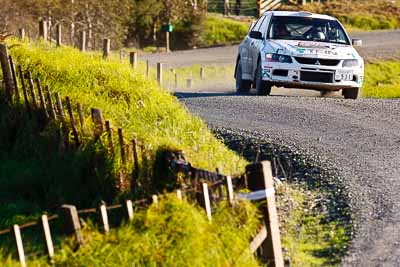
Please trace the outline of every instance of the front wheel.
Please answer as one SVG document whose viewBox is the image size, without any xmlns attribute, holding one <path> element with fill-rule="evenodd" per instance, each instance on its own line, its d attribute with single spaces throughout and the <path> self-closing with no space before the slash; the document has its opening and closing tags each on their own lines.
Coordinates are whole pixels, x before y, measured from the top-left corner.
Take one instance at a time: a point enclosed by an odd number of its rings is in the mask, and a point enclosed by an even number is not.
<svg viewBox="0 0 400 267">
<path fill-rule="evenodd" d="M 343 89 L 343 93 L 342 93 L 345 99 L 357 99 L 359 95 L 360 89 L 359 87 L 354 87 L 356 88 L 351 88 Z"/>
<path fill-rule="evenodd" d="M 242 69 L 240 61 L 240 58 L 237 63 L 236 78 L 235 76 L 236 82 L 236 90 L 238 94 L 248 94 L 251 88 L 251 81 L 242 79 Z"/>
<path fill-rule="evenodd" d="M 258 62 L 256 71 L 255 76 L 255 86 L 257 94 L 257 95 L 264 96 L 270 95 L 272 87 L 272 86 L 270 83 L 270 82 L 262 80 L 261 65 L 261 64 L 262 63 Z"/>
</svg>

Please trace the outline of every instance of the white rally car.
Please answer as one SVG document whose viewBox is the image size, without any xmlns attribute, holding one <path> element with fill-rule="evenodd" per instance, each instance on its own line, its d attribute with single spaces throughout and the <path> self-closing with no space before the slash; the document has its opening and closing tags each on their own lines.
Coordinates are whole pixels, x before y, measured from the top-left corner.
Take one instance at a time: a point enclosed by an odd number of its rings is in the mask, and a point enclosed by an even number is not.
<svg viewBox="0 0 400 267">
<path fill-rule="evenodd" d="M 361 40 L 357 39 L 350 41 L 349 37 L 339 21 L 332 17 L 304 12 L 270 11 L 261 16 L 251 27 L 248 34 L 240 45 L 235 71 L 236 89 L 238 93 L 248 93 L 252 86 L 256 89 L 258 95 L 270 95 L 272 85 L 290 88 L 299 88 L 323 91 L 336 91 L 341 90 L 344 98 L 356 99 L 363 83 L 364 75 L 364 62 L 353 46 L 361 45 Z"/>
</svg>

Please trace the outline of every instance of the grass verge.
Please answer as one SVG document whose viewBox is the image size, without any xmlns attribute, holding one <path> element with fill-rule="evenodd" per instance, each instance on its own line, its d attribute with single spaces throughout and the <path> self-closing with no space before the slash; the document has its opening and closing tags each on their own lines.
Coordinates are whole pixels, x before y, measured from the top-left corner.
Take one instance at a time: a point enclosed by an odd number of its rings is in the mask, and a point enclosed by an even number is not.
<svg viewBox="0 0 400 267">
<path fill-rule="evenodd" d="M 335 220 L 329 220 L 323 203 L 327 197 L 323 197 L 323 192 L 317 189 L 310 190 L 306 190 L 305 187 L 300 185 L 284 183 L 277 189 L 280 208 L 281 221 L 283 220 L 281 231 L 282 235 L 282 243 L 293 266 L 336 266 L 340 264 L 343 254 L 346 250 L 350 239 L 349 234 L 350 225 L 342 224 Z"/>
<path fill-rule="evenodd" d="M 366 64 L 365 69 L 365 82 L 362 89 L 362 96 L 368 98 L 400 98 L 400 61 L 376 61 L 378 62 Z"/>
</svg>

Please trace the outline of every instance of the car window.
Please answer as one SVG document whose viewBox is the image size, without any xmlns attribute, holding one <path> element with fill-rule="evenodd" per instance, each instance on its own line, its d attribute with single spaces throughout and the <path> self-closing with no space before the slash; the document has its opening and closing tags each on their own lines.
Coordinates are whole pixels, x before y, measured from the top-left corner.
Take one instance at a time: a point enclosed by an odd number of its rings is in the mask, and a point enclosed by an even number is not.
<svg viewBox="0 0 400 267">
<path fill-rule="evenodd" d="M 259 18 L 259 19 L 254 26 L 252 30 L 253 31 L 259 31 L 260 27 L 266 16 L 263 16 Z"/>
<path fill-rule="evenodd" d="M 271 16 L 269 15 L 267 16 L 265 16 L 265 18 L 262 23 L 259 29 L 259 31 L 263 34 L 263 38 L 266 35 L 270 19 Z"/>
<path fill-rule="evenodd" d="M 349 45 L 350 43 L 341 25 L 335 20 L 321 19 L 306 17 L 291 17 L 277 16 L 272 18 L 271 25 L 268 32 L 268 38 L 273 39 L 302 40 L 307 40 L 319 42 L 325 42 L 345 44 Z"/>
</svg>

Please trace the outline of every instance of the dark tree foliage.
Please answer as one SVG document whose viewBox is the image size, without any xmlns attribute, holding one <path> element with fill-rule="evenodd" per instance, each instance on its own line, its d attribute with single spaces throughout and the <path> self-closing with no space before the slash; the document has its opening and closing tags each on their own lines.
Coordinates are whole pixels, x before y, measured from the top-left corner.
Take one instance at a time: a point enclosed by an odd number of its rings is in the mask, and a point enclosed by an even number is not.
<svg viewBox="0 0 400 267">
<path fill-rule="evenodd" d="M 141 47 L 146 46 L 160 46 L 164 44 L 165 37 L 161 30 L 162 24 L 171 23 L 176 27 L 172 37 L 172 48 L 182 48 L 196 45 L 198 33 L 200 31 L 206 8 L 201 0 L 112 0 L 0 0 L 0 30 L 5 30 L 16 33 L 19 28 L 25 28 L 27 35 L 32 38 L 36 38 L 38 34 L 38 19 L 43 18 L 49 20 L 51 27 L 51 34 L 54 38 L 56 24 L 61 23 L 63 31 L 63 42 L 75 45 L 79 42 L 80 32 L 85 31 L 87 39 L 87 48 L 92 49 L 100 49 L 102 38 L 112 38 L 112 44 L 115 49 L 123 44 Z"/>
<path fill-rule="evenodd" d="M 133 0 L 133 6 L 127 42 L 142 46 L 155 45 L 162 46 L 165 41 L 165 34 L 160 30 L 164 24 L 171 23 L 174 27 L 174 31 L 171 35 L 172 41 L 172 46 L 174 49 L 191 47 L 196 45 L 205 15 L 205 6 L 203 2 L 195 0 L 190 1 L 184 0 L 165 0 L 161 1 L 151 0 Z"/>
</svg>

